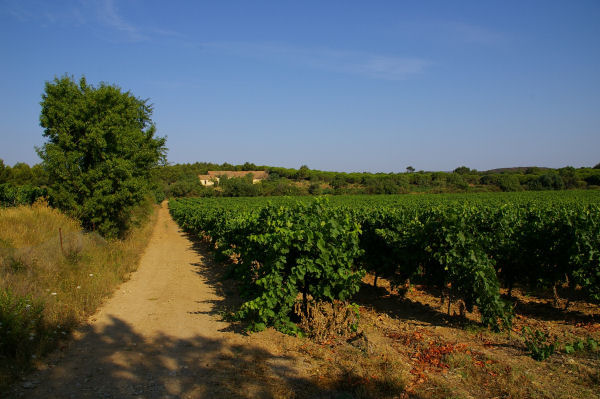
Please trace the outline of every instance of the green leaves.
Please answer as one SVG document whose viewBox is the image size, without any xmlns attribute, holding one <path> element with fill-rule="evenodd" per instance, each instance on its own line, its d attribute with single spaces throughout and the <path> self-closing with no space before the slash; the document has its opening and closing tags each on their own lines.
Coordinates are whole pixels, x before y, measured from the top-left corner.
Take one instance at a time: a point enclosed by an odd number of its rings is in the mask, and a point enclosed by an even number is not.
<svg viewBox="0 0 600 399">
<path fill-rule="evenodd" d="M 366 269 L 398 286 L 409 281 L 440 287 L 449 298 L 463 300 L 467 311 L 480 310 L 481 322 L 495 330 L 510 327 L 513 318 L 512 308 L 500 295 L 501 282 L 510 289 L 515 281 L 524 286 L 552 287 L 567 276 L 570 284 L 576 285 L 591 300 L 600 301 L 600 210 L 597 193 L 529 193 L 455 197 L 434 196 L 428 197 L 359 196 L 333 197 L 327 201 L 297 198 L 283 198 L 271 200 L 249 198 L 227 199 L 183 199 L 170 202 L 171 213 L 181 226 L 209 236 L 217 246 L 217 253 L 236 256 L 237 262 L 232 265 L 231 274 L 241 282 L 248 300 L 238 316 L 269 325 L 290 326 L 289 314 L 294 303 L 305 297 L 328 301 L 348 299 L 356 293 Z M 271 309 L 274 313 L 259 313 L 258 309 Z"/>
<path fill-rule="evenodd" d="M 48 193 L 46 189 L 41 188 L 28 185 L 20 186 L 14 186 L 11 184 L 5 183 L 7 184 L 0 184 L 0 207 L 4 207 L 24 205 L 32 205 L 38 198 L 46 197 Z"/>
<path fill-rule="evenodd" d="M 18 355 L 26 357 L 30 356 L 35 345 L 31 345 L 31 341 L 38 341 L 43 338 L 41 335 L 44 321 L 43 312 L 44 307 L 42 302 L 32 300 L 30 297 L 24 297 L 14 294 L 10 289 L 0 289 L 0 356 L 14 357 Z M 23 338 L 28 336 L 29 340 Z"/>
<path fill-rule="evenodd" d="M 525 326 L 522 329 L 523 338 L 530 355 L 534 360 L 541 361 L 545 360 L 553 354 L 559 348 L 559 342 L 556 340 L 550 342 L 550 338 L 548 334 L 538 330 L 532 331 L 529 327 Z"/>
<path fill-rule="evenodd" d="M 97 87 L 89 86 L 83 77 L 78 84 L 71 77 L 65 76 L 46 83 L 41 105 L 40 125 L 45 129 L 43 134 L 48 141 L 37 151 L 52 182 L 49 191 L 53 204 L 81 221 L 87 229 L 96 229 L 105 236 L 115 236 L 127 229 L 130 209 L 141 202 L 149 191 L 152 170 L 163 160 L 166 151 L 164 138 L 154 137 L 156 129 L 151 119 L 152 106 L 115 86 L 102 83 Z"/>
<path fill-rule="evenodd" d="M 296 203 L 285 207 L 270 205 L 248 212 L 241 209 L 206 208 L 194 200 L 170 201 L 171 212 L 178 222 L 197 233 L 203 232 L 211 236 L 220 248 L 235 248 L 238 263 L 233 266 L 232 275 L 243 284 L 247 299 L 237 313 L 238 318 L 250 320 L 256 328 L 266 325 L 278 326 L 288 332 L 298 332 L 290 318 L 297 298 L 331 301 L 348 298 L 357 292 L 364 272 L 355 261 L 362 253 L 359 244 L 359 225 L 349 218 L 344 210 L 333 207 L 319 199 L 308 204 Z"/>
</svg>

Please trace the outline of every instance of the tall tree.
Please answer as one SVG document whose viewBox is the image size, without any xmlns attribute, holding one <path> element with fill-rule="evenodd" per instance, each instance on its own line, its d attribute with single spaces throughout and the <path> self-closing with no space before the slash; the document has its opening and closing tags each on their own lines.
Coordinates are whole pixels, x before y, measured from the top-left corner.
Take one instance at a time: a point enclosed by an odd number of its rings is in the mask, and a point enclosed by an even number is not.
<svg viewBox="0 0 600 399">
<path fill-rule="evenodd" d="M 4 160 L 0 159 L 0 184 L 6 183 L 10 178 L 11 173 L 11 169 L 10 166 L 4 164 Z"/>
<path fill-rule="evenodd" d="M 153 168 L 164 162 L 166 153 L 165 138 L 155 137 L 156 129 L 151 117 L 152 105 L 128 92 L 123 92 L 118 86 L 102 83 L 96 87 L 88 84 L 83 76 L 78 83 L 72 77 L 65 76 L 46 83 L 41 103 L 40 125 L 45 129 L 43 135 L 48 141 L 37 150 L 52 183 L 48 189 L 54 205 L 79 219 L 85 227 L 97 229 L 104 236 L 114 236 L 125 231 L 130 220 L 131 209 L 142 201 L 148 192 Z"/>
<path fill-rule="evenodd" d="M 471 172 L 471 169 L 465 166 L 459 166 L 461 167 L 457 167 L 453 172 L 453 173 L 462 174 L 467 174 Z"/>
<path fill-rule="evenodd" d="M 18 162 L 12 167 L 11 172 L 11 182 L 16 185 L 32 184 L 33 176 L 31 169 L 29 165 L 23 162 Z"/>
</svg>

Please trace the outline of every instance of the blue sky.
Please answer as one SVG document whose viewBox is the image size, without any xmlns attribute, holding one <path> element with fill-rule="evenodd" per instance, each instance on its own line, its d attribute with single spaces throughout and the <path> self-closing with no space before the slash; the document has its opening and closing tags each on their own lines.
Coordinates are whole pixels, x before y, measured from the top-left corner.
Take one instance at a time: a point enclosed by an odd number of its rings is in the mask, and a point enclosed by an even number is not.
<svg viewBox="0 0 600 399">
<path fill-rule="evenodd" d="M 462 164 L 479 170 L 513 166 L 594 166 L 600 159 L 600 1 L 588 1 L 224 1 L 150 1 L 138 0 L 54 1 L 0 0 L 0 158 L 10 165 L 18 161 L 39 162 L 33 146 L 44 143 L 39 122 L 40 103 L 44 82 L 63 75 L 86 76 L 89 83 L 111 82 L 154 104 L 154 118 L 160 135 L 166 135 L 170 163 L 203 161 L 260 164 L 344 171 L 404 171 L 409 164 L 420 170 L 451 170 Z"/>
</svg>

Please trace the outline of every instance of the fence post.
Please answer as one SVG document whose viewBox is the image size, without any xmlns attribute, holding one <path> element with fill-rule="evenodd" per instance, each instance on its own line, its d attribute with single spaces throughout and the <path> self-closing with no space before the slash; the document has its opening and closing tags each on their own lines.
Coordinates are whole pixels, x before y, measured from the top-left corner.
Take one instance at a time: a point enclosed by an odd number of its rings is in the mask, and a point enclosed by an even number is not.
<svg viewBox="0 0 600 399">
<path fill-rule="evenodd" d="M 59 232 L 60 244 L 61 252 L 64 256 L 63 242 L 62 233 L 62 228 L 59 227 Z"/>
</svg>

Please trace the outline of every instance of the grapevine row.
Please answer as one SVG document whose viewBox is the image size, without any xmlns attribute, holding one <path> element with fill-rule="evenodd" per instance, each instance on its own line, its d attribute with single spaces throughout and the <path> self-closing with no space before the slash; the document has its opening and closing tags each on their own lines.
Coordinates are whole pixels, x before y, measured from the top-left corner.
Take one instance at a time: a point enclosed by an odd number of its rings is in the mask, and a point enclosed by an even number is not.
<svg viewBox="0 0 600 399">
<path fill-rule="evenodd" d="M 578 289 L 591 301 L 600 301 L 600 197 L 589 193 L 571 193 L 556 195 L 545 193 L 521 193 L 517 194 L 454 196 L 357 196 L 337 197 L 332 200 L 283 198 L 268 202 L 261 199 L 183 199 L 170 201 L 171 214 L 180 225 L 191 232 L 209 237 L 220 255 L 233 256 L 232 276 L 241 282 L 246 300 L 237 315 L 251 321 L 257 330 L 271 324 L 285 331 L 296 331 L 290 315 L 295 301 L 347 299 L 359 290 L 360 282 L 366 271 L 386 278 L 396 285 L 403 285 L 407 280 L 441 288 L 449 297 L 462 300 L 468 312 L 477 307 L 483 323 L 497 329 L 511 325 L 512 309 L 500 295 L 501 285 L 511 290 L 514 285 L 551 289 L 565 282 Z"/>
</svg>

